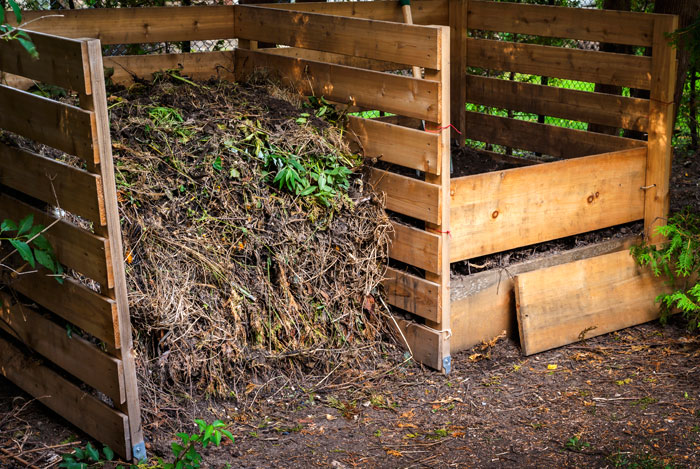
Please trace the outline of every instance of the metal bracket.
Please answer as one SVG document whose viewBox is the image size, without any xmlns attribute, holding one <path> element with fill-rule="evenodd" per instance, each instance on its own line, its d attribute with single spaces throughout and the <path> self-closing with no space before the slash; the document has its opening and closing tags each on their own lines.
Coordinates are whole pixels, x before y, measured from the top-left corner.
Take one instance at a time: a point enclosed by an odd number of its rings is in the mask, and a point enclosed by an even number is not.
<svg viewBox="0 0 700 469">
<path fill-rule="evenodd" d="M 132 446 L 132 455 L 134 460 L 139 461 L 145 460 L 147 457 L 146 449 L 144 440 Z"/>
<path fill-rule="evenodd" d="M 444 372 L 446 375 L 450 374 L 451 370 L 451 356 L 447 356 L 443 358 L 442 363 Z"/>
</svg>

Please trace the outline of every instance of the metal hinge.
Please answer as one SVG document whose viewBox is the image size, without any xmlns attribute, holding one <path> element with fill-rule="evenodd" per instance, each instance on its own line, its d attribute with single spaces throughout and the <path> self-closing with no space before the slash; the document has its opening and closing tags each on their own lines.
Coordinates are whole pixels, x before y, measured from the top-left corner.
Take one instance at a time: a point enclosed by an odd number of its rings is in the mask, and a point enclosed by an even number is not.
<svg viewBox="0 0 700 469">
<path fill-rule="evenodd" d="M 445 356 L 442 361 L 443 369 L 445 374 L 450 374 L 451 370 L 451 356 Z"/>
</svg>

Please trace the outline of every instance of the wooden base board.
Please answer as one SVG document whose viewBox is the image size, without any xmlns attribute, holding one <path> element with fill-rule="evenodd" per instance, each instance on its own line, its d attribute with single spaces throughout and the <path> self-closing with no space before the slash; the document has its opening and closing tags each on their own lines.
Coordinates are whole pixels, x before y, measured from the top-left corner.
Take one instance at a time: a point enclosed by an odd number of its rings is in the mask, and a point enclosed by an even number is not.
<svg viewBox="0 0 700 469">
<path fill-rule="evenodd" d="M 517 335 L 514 277 L 521 274 L 614 252 L 627 250 L 631 245 L 639 241 L 637 236 L 611 240 L 588 246 L 573 249 L 563 253 L 527 261 L 510 266 L 506 269 L 491 270 L 459 278 L 453 278 L 451 284 L 451 326 L 453 334 L 451 340 L 451 355 L 497 336 L 505 329 L 511 337 Z"/>
</svg>

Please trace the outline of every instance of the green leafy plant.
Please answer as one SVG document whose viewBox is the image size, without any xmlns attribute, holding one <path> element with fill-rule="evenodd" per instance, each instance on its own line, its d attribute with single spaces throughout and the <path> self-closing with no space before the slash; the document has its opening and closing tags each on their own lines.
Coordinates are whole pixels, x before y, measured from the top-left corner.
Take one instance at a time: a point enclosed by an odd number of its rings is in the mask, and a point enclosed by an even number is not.
<svg viewBox="0 0 700 469">
<path fill-rule="evenodd" d="M 565 449 L 575 452 L 581 452 L 590 447 L 590 443 L 584 441 L 578 436 L 574 436 L 568 440 L 565 444 Z"/>
<path fill-rule="evenodd" d="M 101 452 L 90 443 L 88 443 L 85 448 L 74 448 L 73 453 L 62 455 L 62 462 L 57 467 L 67 469 L 86 469 L 92 467 L 103 467 L 105 463 L 113 460 L 115 456 L 113 450 L 107 446 L 103 447 Z"/>
<path fill-rule="evenodd" d="M 0 7 L 0 39 L 7 41 L 17 40 L 33 58 L 38 58 L 39 54 L 29 35 L 25 32 L 9 24 L 6 20 L 4 8 Z M 8 0 L 10 6 L 13 12 L 17 24 L 22 24 L 22 17 L 20 8 L 15 0 Z"/>
<path fill-rule="evenodd" d="M 63 283 L 62 275 L 64 271 L 62 265 L 57 260 L 52 246 L 42 233 L 46 230 L 42 224 L 34 224 L 33 215 L 30 214 L 17 223 L 10 219 L 5 219 L 0 226 L 0 242 L 7 241 L 32 268 L 36 268 L 37 264 L 41 265 L 53 273 L 56 279 L 59 283 Z"/>
<path fill-rule="evenodd" d="M 233 435 L 226 429 L 226 425 L 219 419 L 210 424 L 201 419 L 195 419 L 199 432 L 194 434 L 182 433 L 177 433 L 177 437 L 181 440 L 178 442 L 173 442 L 171 447 L 175 460 L 171 463 L 164 462 L 159 459 L 160 466 L 164 469 L 193 469 L 201 467 L 202 457 L 198 450 L 199 445 L 204 449 L 211 444 L 219 446 L 223 438 L 228 438 L 231 442 L 235 442 Z"/>
<path fill-rule="evenodd" d="M 688 208 L 670 217 L 666 225 L 657 228 L 657 233 L 667 238 L 668 242 L 660 246 L 656 246 L 644 244 L 632 247 L 631 252 L 639 264 L 650 268 L 655 276 L 665 275 L 672 287 L 672 292 L 658 295 L 655 300 L 660 303 L 662 323 L 666 321 L 671 313 L 679 310 L 687 321 L 690 329 L 694 330 L 700 327 L 700 284 L 697 279 L 700 272 L 700 217 Z"/>
</svg>

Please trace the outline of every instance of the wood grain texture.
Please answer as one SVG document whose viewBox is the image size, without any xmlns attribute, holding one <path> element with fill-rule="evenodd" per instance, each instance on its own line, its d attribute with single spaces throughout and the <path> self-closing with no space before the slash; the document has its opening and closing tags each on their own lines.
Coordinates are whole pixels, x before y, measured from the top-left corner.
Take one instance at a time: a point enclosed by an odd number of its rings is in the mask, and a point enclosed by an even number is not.
<svg viewBox="0 0 700 469">
<path fill-rule="evenodd" d="M 393 221 L 394 232 L 392 236 L 392 241 L 389 252 L 390 257 L 401 262 L 435 273 L 440 272 L 441 266 L 440 251 L 442 243 L 441 237 L 423 230 L 399 223 Z"/>
<path fill-rule="evenodd" d="M 279 47 L 277 48 L 267 48 L 258 50 L 276 55 L 328 63 L 377 71 L 390 71 L 403 69 L 407 66 L 400 64 L 386 61 L 382 61 L 329 52 L 320 51 L 295 47 Z"/>
<path fill-rule="evenodd" d="M 37 50 L 41 51 L 38 58 L 32 58 L 19 41 L 0 41 L 0 69 L 5 72 L 84 93 L 90 94 L 88 71 L 83 66 L 83 42 L 35 32 L 27 32 Z"/>
<path fill-rule="evenodd" d="M 370 172 L 369 184 L 379 193 L 385 193 L 385 208 L 426 222 L 437 223 L 441 220 L 442 202 L 440 185 L 428 183 L 417 179 L 404 176 L 388 171 L 372 168 Z"/>
<path fill-rule="evenodd" d="M 54 206 L 59 206 L 64 210 L 68 211 L 87 219 L 98 225 L 106 224 L 100 177 L 69 165 L 31 152 L 10 147 L 0 142 L 0 183 Z"/>
<path fill-rule="evenodd" d="M 441 169 L 438 164 L 438 147 L 440 143 L 440 135 L 371 119 L 365 119 L 353 116 L 348 116 L 348 130 L 353 139 L 359 142 L 363 156 L 371 158 L 376 158 L 382 161 L 434 174 L 440 174 Z"/>
<path fill-rule="evenodd" d="M 577 39 L 587 41 L 644 46 L 651 46 L 654 16 L 649 14 L 618 11 L 519 4 L 477 0 L 472 0 L 469 8 L 470 28 L 482 30 L 561 38 Z"/>
<path fill-rule="evenodd" d="M 451 283 L 451 312 L 453 336 L 451 340 L 452 353 L 468 349 L 485 341 L 491 340 L 505 330 L 511 338 L 518 334 L 513 276 L 519 274 L 622 250 L 629 250 L 630 245 L 639 243 L 641 238 L 633 236 L 627 238 L 615 239 L 547 256 L 509 265 L 506 270 L 497 268 L 460 277 L 453 276 Z"/>
<path fill-rule="evenodd" d="M 260 69 L 279 74 L 284 84 L 292 86 L 300 92 L 309 95 L 323 96 L 337 102 L 429 120 L 435 120 L 439 112 L 437 101 L 439 83 L 429 80 L 420 80 L 412 78 L 343 66 L 279 56 L 258 51 L 236 49 L 236 59 L 235 68 L 237 79 L 241 80 Z"/>
<path fill-rule="evenodd" d="M 0 85 L 0 127 L 28 138 L 55 148 L 88 161 L 94 161 L 92 134 L 94 116 L 90 113 L 73 106 L 48 99 L 23 91 Z"/>
<path fill-rule="evenodd" d="M 388 303 L 416 315 L 432 321 L 439 322 L 441 318 L 438 316 L 441 311 L 439 306 L 440 298 L 440 285 L 422 278 L 394 268 L 387 268 L 387 270 L 383 284 Z"/>
<path fill-rule="evenodd" d="M 436 370 L 442 370 L 443 366 L 442 361 L 442 342 L 447 334 L 415 322 L 398 319 L 398 325 L 407 341 L 414 360 Z M 397 334 L 399 343 L 403 343 L 403 339 L 401 335 Z"/>
<path fill-rule="evenodd" d="M 522 274 L 515 276 L 516 303 L 520 335 L 520 342 L 524 354 L 529 355 L 575 342 L 584 337 L 589 338 L 653 320 L 659 318 L 659 307 L 654 301 L 656 296 L 667 289 L 663 279 L 654 277 L 646 268 L 639 267 L 628 251 L 622 251 Z"/>
<path fill-rule="evenodd" d="M 646 149 L 636 149 L 459 178 L 452 180 L 452 262 L 463 260 L 637 220 L 643 217 L 643 192 L 641 188 L 644 180 Z"/>
<path fill-rule="evenodd" d="M 580 91 L 557 87 L 540 85 L 472 75 L 467 75 L 466 83 L 469 90 L 469 102 L 481 105 L 593 123 L 646 132 L 649 126 L 649 100 L 624 97 L 607 94 Z"/>
<path fill-rule="evenodd" d="M 276 9 L 247 5 L 236 5 L 235 10 L 235 36 L 239 38 L 336 53 L 359 57 L 439 69 L 437 45 L 437 28 L 428 26 L 408 25 L 382 21 Z"/>
<path fill-rule="evenodd" d="M 469 38 L 467 48 L 468 66 L 494 70 L 516 72 L 583 81 L 646 89 L 650 89 L 651 79 L 651 58 L 647 57 L 582 50 L 567 48 L 508 42 L 503 41 Z"/>
<path fill-rule="evenodd" d="M 186 76 L 196 80 L 206 80 L 213 78 L 234 81 L 235 77 L 233 72 L 234 60 L 234 55 L 232 51 L 219 51 L 195 53 L 119 56 L 104 57 L 103 61 L 105 67 L 113 69 L 114 73 L 110 78 L 114 84 L 129 85 L 134 82 L 134 77 L 151 80 L 155 72 L 176 69 L 182 76 Z"/>
<path fill-rule="evenodd" d="M 23 305 L 6 292 L 0 295 L 2 302 L 0 309 L 0 326 L 23 343 L 61 368 L 109 397 L 115 402 L 120 403 L 124 402 L 123 369 L 120 361 L 99 350 L 95 345 L 75 334 L 69 337 L 65 328 L 43 316 L 28 305 Z"/>
<path fill-rule="evenodd" d="M 129 447 L 127 420 L 126 415 L 109 407 L 42 364 L 37 360 L 25 354 L 0 335 L 0 373 L 42 403 L 84 431 L 90 436 L 114 449 L 118 448 Z"/>
<path fill-rule="evenodd" d="M 537 152 L 561 158 L 574 158 L 619 150 L 646 147 L 646 142 L 622 137 L 589 132 L 533 122 L 467 111 L 468 124 L 466 138 L 510 147 Z"/>
<path fill-rule="evenodd" d="M 467 86 L 465 79 L 467 72 L 467 38 L 468 18 L 472 18 L 468 14 L 469 0 L 448 0 L 450 35 L 450 95 L 451 123 L 458 129 L 452 131 L 452 137 L 458 139 L 460 147 L 464 145 L 465 140 L 462 136 L 466 134 L 466 122 L 465 105 L 467 94 Z"/>
</svg>

